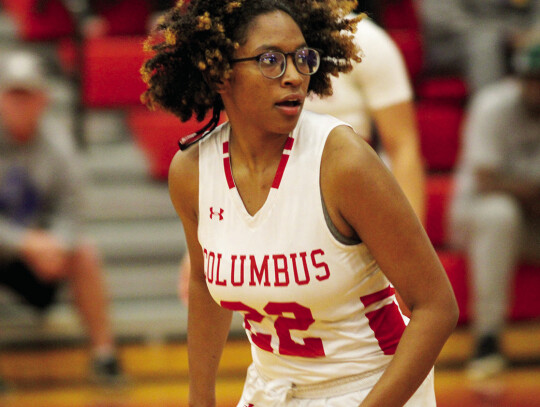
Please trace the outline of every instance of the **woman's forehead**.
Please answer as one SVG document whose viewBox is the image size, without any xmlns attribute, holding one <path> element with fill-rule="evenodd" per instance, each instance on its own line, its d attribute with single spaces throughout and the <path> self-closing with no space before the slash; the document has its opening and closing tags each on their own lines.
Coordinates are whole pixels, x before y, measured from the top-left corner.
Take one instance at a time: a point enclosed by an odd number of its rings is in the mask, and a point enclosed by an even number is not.
<svg viewBox="0 0 540 407">
<path fill-rule="evenodd" d="M 305 42 L 304 37 L 300 28 L 290 15 L 282 11 L 275 11 L 269 13 L 261 14 L 253 19 L 248 28 L 246 42 L 242 45 L 247 49 L 261 49 L 275 47 L 279 48 L 292 46 L 294 50 Z"/>
</svg>

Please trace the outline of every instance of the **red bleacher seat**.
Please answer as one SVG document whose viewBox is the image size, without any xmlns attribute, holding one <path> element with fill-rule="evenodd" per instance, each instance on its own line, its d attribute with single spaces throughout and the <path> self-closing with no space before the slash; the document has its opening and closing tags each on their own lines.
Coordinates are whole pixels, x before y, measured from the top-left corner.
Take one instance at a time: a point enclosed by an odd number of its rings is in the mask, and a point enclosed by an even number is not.
<svg viewBox="0 0 540 407">
<path fill-rule="evenodd" d="M 456 161 L 460 146 L 460 134 L 464 111 L 463 107 L 447 103 L 442 103 L 427 101 L 421 101 L 416 104 L 417 119 L 420 135 L 422 152 L 428 170 L 433 171 L 445 171 L 453 169 Z"/>
<path fill-rule="evenodd" d="M 409 75 L 413 82 L 415 82 L 421 73 L 423 68 L 423 49 L 422 36 L 420 32 L 416 30 L 404 29 L 388 29 L 387 32 L 394 41 L 400 50 L 404 58 Z"/>
<path fill-rule="evenodd" d="M 202 122 L 192 119 L 183 123 L 173 114 L 162 111 L 150 111 L 143 107 L 137 107 L 129 110 L 127 119 L 128 125 L 137 143 L 143 152 L 147 160 L 151 176 L 162 181 L 167 178 L 170 163 L 174 155 L 179 150 L 178 143 L 179 139 L 186 135 L 193 133 L 203 127 L 211 117 L 211 114 Z M 223 115 L 221 121 L 223 121 L 225 116 Z"/>
<path fill-rule="evenodd" d="M 510 318 L 514 320 L 519 320 L 536 318 L 540 318 L 540 299 L 538 293 L 540 289 L 540 266 L 524 263 L 519 266 L 517 271 L 512 290 L 513 296 L 512 304 L 510 310 Z"/>
<path fill-rule="evenodd" d="M 519 264 L 515 276 L 510 287 L 508 287 L 512 299 L 509 306 L 508 317 L 513 321 L 528 320 L 540 317 L 540 301 L 538 298 L 538 291 L 540 287 L 540 266 L 527 264 Z M 458 304 L 460 311 L 459 323 L 462 324 L 469 322 L 471 317 L 470 302 L 470 286 L 466 256 L 462 253 L 454 251 L 439 249 L 437 252 L 452 285 Z"/>
<path fill-rule="evenodd" d="M 53 40 L 74 34 L 74 20 L 72 15 L 66 8 L 61 0 L 48 0 L 40 2 L 39 0 L 1 0 L 2 5 L 6 11 L 15 21 L 20 38 L 25 41 L 30 41 Z"/>
<path fill-rule="evenodd" d="M 139 71 L 145 57 L 142 47 L 145 36 L 120 36 L 118 37 L 104 37 L 85 40 L 83 48 L 82 90 L 84 106 L 89 107 L 112 107 L 136 105 L 140 104 L 140 95 L 147 88 L 141 78 Z"/>
<path fill-rule="evenodd" d="M 453 191 L 453 176 L 450 172 L 445 174 L 437 174 L 429 175 L 426 180 L 426 197 L 427 201 L 426 226 L 426 230 L 431 240 L 432 244 L 436 247 L 444 246 L 447 241 L 447 222 L 450 199 Z"/>
<path fill-rule="evenodd" d="M 454 291 L 460 312 L 458 323 L 462 324 L 468 322 L 469 318 L 469 314 L 468 310 L 469 304 L 469 290 L 468 275 L 466 259 L 463 253 L 439 248 L 437 251 L 439 258 L 447 274 Z"/>
<path fill-rule="evenodd" d="M 393 0 L 385 2 L 381 15 L 381 24 L 388 29 L 402 29 L 420 31 L 420 21 L 413 0 Z"/>
<path fill-rule="evenodd" d="M 464 79 L 457 77 L 432 77 L 428 78 L 423 78 L 416 84 L 415 89 L 416 96 L 420 100 L 437 102 L 454 104 L 458 106 L 463 106 L 465 105 L 469 95 L 469 90 L 466 82 Z"/>
<path fill-rule="evenodd" d="M 93 0 L 93 7 L 95 12 L 106 21 L 107 27 L 106 35 L 110 36 L 123 35 L 144 35 L 147 31 L 147 26 L 151 11 L 150 2 L 146 0 L 123 0 L 119 1 L 101 0 Z"/>
</svg>

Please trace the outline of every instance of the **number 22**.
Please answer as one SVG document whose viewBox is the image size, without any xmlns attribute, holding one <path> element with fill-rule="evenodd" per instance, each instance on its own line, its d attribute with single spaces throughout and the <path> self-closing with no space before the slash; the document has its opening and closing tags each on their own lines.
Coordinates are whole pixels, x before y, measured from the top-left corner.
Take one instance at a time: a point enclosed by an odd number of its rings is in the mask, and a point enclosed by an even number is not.
<svg viewBox="0 0 540 407">
<path fill-rule="evenodd" d="M 303 343 L 295 342 L 291 337 L 291 330 L 307 331 L 310 325 L 315 323 L 310 309 L 295 302 L 287 302 L 283 303 L 271 302 L 264 307 L 264 311 L 270 315 L 278 315 L 274 323 L 274 327 L 279 341 L 279 346 L 278 353 L 282 355 L 297 356 L 312 358 L 324 356 L 325 354 L 322 339 L 313 337 L 303 338 Z M 244 325 L 246 329 L 251 332 L 251 339 L 256 346 L 266 351 L 273 352 L 271 341 L 272 335 L 253 332 L 250 322 L 260 323 L 265 317 L 256 310 L 240 302 L 221 301 L 221 306 L 228 309 L 244 313 Z M 294 314 L 294 318 L 287 317 L 282 314 L 289 313 Z"/>
</svg>

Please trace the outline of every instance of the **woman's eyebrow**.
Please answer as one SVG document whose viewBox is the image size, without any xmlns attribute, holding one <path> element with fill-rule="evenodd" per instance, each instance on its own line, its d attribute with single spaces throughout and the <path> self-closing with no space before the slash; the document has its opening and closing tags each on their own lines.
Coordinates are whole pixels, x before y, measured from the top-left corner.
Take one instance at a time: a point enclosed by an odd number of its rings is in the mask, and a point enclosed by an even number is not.
<svg viewBox="0 0 540 407">
<path fill-rule="evenodd" d="M 259 52 L 275 51 L 286 52 L 282 47 L 274 45 L 268 44 L 263 44 L 255 49 L 254 52 L 260 53 Z M 307 43 L 303 42 L 293 50 L 295 51 L 302 48 L 307 47 Z"/>
</svg>

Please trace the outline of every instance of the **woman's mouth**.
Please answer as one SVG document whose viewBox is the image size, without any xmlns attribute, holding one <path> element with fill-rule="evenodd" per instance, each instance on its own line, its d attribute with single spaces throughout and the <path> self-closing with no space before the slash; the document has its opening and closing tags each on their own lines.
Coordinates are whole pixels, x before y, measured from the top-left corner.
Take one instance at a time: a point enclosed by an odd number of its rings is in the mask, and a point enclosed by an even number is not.
<svg viewBox="0 0 540 407">
<path fill-rule="evenodd" d="M 291 99 L 289 100 L 284 100 L 276 103 L 275 105 L 283 114 L 292 116 L 297 115 L 299 114 L 302 106 L 302 103 L 300 99 Z"/>
<path fill-rule="evenodd" d="M 301 105 L 301 102 L 298 100 L 291 100 L 287 101 L 279 102 L 275 105 L 286 107 L 296 107 Z"/>
</svg>

